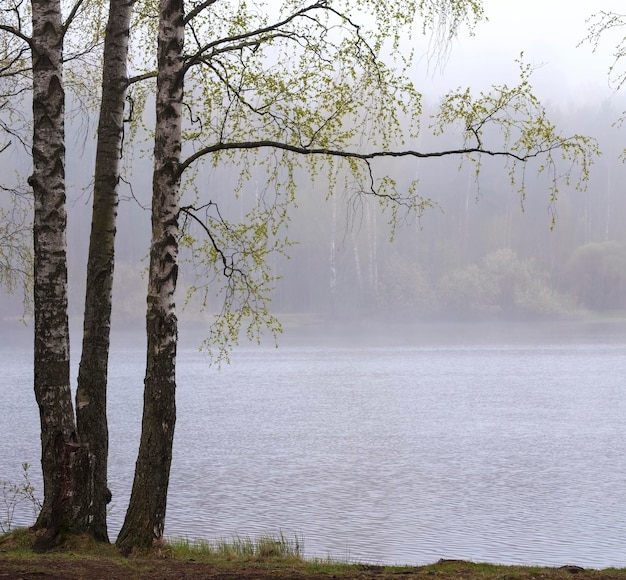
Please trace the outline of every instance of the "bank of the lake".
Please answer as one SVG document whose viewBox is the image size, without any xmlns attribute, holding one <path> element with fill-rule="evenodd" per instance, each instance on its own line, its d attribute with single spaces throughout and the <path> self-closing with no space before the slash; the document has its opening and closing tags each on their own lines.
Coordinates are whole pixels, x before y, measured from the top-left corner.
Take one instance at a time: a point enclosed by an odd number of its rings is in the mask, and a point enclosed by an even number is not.
<svg viewBox="0 0 626 580">
<path fill-rule="evenodd" d="M 260 580 L 281 579 L 320 580 L 324 579 L 345 580 L 369 579 L 384 580 L 573 580 L 626 580 L 626 569 L 585 569 L 574 564 L 557 567 L 536 567 L 506 566 L 455 560 L 443 560 L 423 566 L 386 566 L 362 562 L 350 563 L 327 560 L 306 560 L 291 550 L 292 545 L 268 538 L 253 544 L 251 551 L 240 551 L 236 546 L 207 549 L 207 545 L 191 546 L 183 541 L 161 545 L 150 551 L 122 556 L 113 545 L 97 545 L 84 538 L 70 538 L 67 543 L 47 554 L 37 554 L 30 551 L 27 546 L 34 534 L 27 530 L 21 530 L 16 534 L 0 537 L 0 579 L 41 580 L 57 579 L 70 580 L 94 580 L 102 578 L 109 580 L 177 580 L 181 579 L 194 580 L 206 579 L 217 580 Z"/>
</svg>

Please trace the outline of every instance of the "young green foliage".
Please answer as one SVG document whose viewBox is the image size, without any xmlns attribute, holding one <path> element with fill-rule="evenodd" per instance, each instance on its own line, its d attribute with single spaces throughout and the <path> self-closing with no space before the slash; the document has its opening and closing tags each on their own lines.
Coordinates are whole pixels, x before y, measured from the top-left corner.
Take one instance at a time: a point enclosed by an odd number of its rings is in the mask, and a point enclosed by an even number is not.
<svg viewBox="0 0 626 580">
<path fill-rule="evenodd" d="M 420 215 L 432 202 L 421 195 L 417 182 L 399 186 L 387 158 L 412 160 L 453 155 L 474 161 L 478 176 L 484 156 L 501 156 L 523 199 L 526 161 L 538 159 L 538 170 L 550 174 L 549 200 L 555 202 L 560 186 L 584 187 L 597 148 L 594 141 L 579 135 L 561 136 L 529 84 L 532 68 L 520 61 L 521 77 L 518 86 L 501 85 L 474 98 L 469 89 L 449 92 L 430 125 L 436 136 L 460 126 L 464 132 L 457 147 L 423 152 L 417 146 L 423 123 L 422 96 L 407 74 L 414 58 L 411 40 L 419 34 L 431 34 L 431 49 L 445 51 L 464 24 L 472 31 L 485 14 L 478 0 L 410 0 L 372 1 L 287 0 L 280 4 L 200 0 L 186 4 L 185 91 L 182 159 L 179 170 L 183 180 L 183 225 L 196 224 L 182 233 L 181 242 L 198 268 L 198 279 L 189 291 L 203 290 L 203 304 L 219 314 L 207 345 L 222 356 L 236 342 L 241 328 L 251 338 L 258 338 L 265 324 L 274 333 L 281 329 L 267 308 L 274 280 L 268 256 L 286 251 L 290 241 L 285 236 L 290 207 L 297 203 L 298 178 L 314 181 L 322 198 L 343 191 L 355 206 L 360 195 L 375 196 L 394 224 L 402 211 Z M 137 49 L 131 72 L 131 100 L 137 105 L 132 122 L 141 123 L 141 105 L 152 90 L 156 63 L 151 39 L 155 37 L 155 0 L 138 1 L 132 31 Z M 214 176 L 233 168 L 240 176 L 228 191 Z M 228 198 L 242 198 L 242 215 L 227 215 Z"/>
<path fill-rule="evenodd" d="M 421 214 L 431 203 L 421 196 L 416 182 L 400 188 L 384 159 L 389 157 L 418 159 L 454 155 L 472 159 L 479 175 L 482 155 L 504 157 L 512 181 L 524 197 L 524 170 L 527 160 L 540 159 L 538 170 L 550 173 L 550 201 L 555 202 L 560 186 L 584 187 L 597 148 L 593 140 L 579 135 L 561 136 L 529 84 L 532 68 L 520 61 L 520 83 L 512 88 L 504 84 L 474 98 L 469 89 L 448 93 L 431 125 L 436 136 L 460 124 L 465 131 L 458 147 L 436 151 L 420 151 L 411 147 L 419 136 L 422 117 L 421 96 L 403 70 L 389 65 L 389 51 L 397 56 L 401 53 L 400 38 L 404 30 L 409 37 L 420 9 L 427 26 L 446 21 L 440 12 L 427 11 L 424 3 L 386 2 L 384 10 L 365 1 L 358 6 L 366 16 L 356 16 L 350 6 L 317 2 L 306 5 L 289 3 L 273 21 L 263 12 L 248 12 L 246 3 L 233 6 L 224 3 L 188 17 L 191 34 L 186 76 L 188 116 L 185 149 L 190 155 L 180 163 L 182 172 L 204 163 L 216 168 L 228 165 L 240 168 L 240 180 L 232 195 L 245 192 L 254 165 L 268 169 L 263 189 L 272 191 L 275 206 L 285 209 L 270 215 L 277 233 L 287 222 L 287 208 L 298 201 L 295 175 L 308 170 L 310 179 L 327 183 L 324 197 L 343 190 L 353 198 L 365 194 L 376 196 L 394 224 L 401 210 Z M 232 346 L 226 337 L 238 333 L 251 291 L 261 286 L 237 285 L 228 280 L 225 307 L 211 339 Z M 464 18 L 482 16 L 478 6 L 455 3 L 442 10 L 450 10 L 449 34 L 453 35 Z M 250 232 L 251 223 L 269 218 L 259 211 L 248 214 L 237 229 L 231 223 L 223 232 Z M 241 267 L 242 272 L 258 272 L 264 288 L 274 279 L 265 270 L 268 261 L 260 261 L 252 267 Z M 216 234 L 205 256 L 219 268 L 222 257 L 216 249 L 224 238 Z M 193 179 L 197 194 L 203 202 L 215 200 L 209 184 Z M 197 238 L 186 236 L 185 243 L 192 248 Z M 378 24 L 374 27 L 357 24 L 357 19 Z M 252 310 L 266 319 L 265 307 Z M 232 252 L 233 259 L 252 253 Z M 239 237 L 251 244 L 258 238 Z M 238 269 L 229 267 L 221 270 L 230 274 Z"/>
<path fill-rule="evenodd" d="M 0 206 L 0 283 L 10 295 L 22 290 L 24 297 L 25 312 L 29 312 L 32 307 L 32 301 L 29 290 L 32 285 L 32 264 L 30 216 L 31 206 L 28 199 L 22 197 L 3 190 L 3 193 L 11 197 L 10 205 L 6 209 Z"/>
<path fill-rule="evenodd" d="M 594 52 L 598 50 L 602 39 L 608 36 L 615 36 L 615 43 L 613 51 L 613 62 L 608 71 L 608 75 L 611 83 L 618 91 L 626 81 L 626 69 L 621 65 L 626 55 L 626 37 L 622 31 L 626 25 L 626 15 L 608 11 L 601 10 L 594 14 L 588 19 L 589 29 L 588 35 L 578 45 L 588 42 L 592 45 Z"/>
<path fill-rule="evenodd" d="M 523 201 L 525 194 L 525 175 L 528 160 L 538 159 L 539 165 L 533 167 L 536 172 L 550 175 L 549 199 L 552 205 L 558 199 L 559 188 L 573 184 L 576 189 L 583 189 L 588 181 L 590 169 L 599 150 L 595 139 L 581 135 L 563 136 L 548 116 L 547 111 L 533 91 L 530 80 L 534 69 L 531 65 L 524 63 L 522 54 L 518 62 L 520 69 L 520 83 L 512 88 L 507 85 L 494 86 L 488 93 L 482 92 L 475 98 L 469 88 L 452 91 L 445 96 L 431 126 L 436 135 L 442 135 L 448 128 L 460 125 L 463 129 L 463 157 L 468 158 L 475 164 L 476 178 L 480 175 L 482 155 L 504 157 L 512 186 L 517 186 Z"/>
<path fill-rule="evenodd" d="M 0 149 L 1 161 L 9 165 L 24 152 L 30 153 L 32 116 L 30 101 L 32 97 L 32 65 L 31 60 L 32 28 L 30 3 L 17 0 L 8 0 L 0 10 Z M 29 312 L 32 306 L 31 288 L 32 284 L 32 206 L 30 189 L 25 182 L 31 167 L 21 166 L 14 172 L 5 170 L 0 183 L 0 283 L 10 294 L 20 290 L 24 296 L 25 311 Z M 98 94 L 94 84 L 99 73 L 99 44 L 102 38 L 102 14 L 104 3 L 98 0 L 78 0 L 63 3 L 64 51 L 64 90 L 72 95 L 72 102 L 78 105 L 87 104 L 91 95 Z"/>
</svg>

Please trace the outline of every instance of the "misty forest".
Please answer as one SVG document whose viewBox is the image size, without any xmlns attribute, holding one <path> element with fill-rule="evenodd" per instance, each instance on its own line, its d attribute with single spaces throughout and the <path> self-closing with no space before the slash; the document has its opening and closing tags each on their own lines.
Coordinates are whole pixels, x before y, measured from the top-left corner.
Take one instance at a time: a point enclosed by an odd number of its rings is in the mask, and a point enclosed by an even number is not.
<svg viewBox="0 0 626 580">
<path fill-rule="evenodd" d="M 586 189 L 564 188 L 554 200 L 549 196 L 547 176 L 536 176 L 531 165 L 526 169 L 524 197 L 510 181 L 507 169 L 499 160 L 486 159 L 477 178 L 474 165 L 451 158 L 397 163 L 392 172 L 399 188 L 409 188 L 414 180 L 428 204 L 421 216 L 401 211 L 397 222 L 381 210 L 379 202 L 347 187 L 329 196 L 328 178 L 317 175 L 314 180 L 304 171 L 296 174 L 297 206 L 289 210 L 289 221 L 281 231 L 291 244 L 269 257 L 272 276 L 277 277 L 269 293 L 272 313 L 286 323 L 302 315 L 302 322 L 360 323 L 514 319 L 613 316 L 626 308 L 626 240 L 620 221 L 626 209 L 621 189 L 626 170 L 618 156 L 622 138 L 612 125 L 621 112 L 619 105 L 600 103 L 562 111 L 556 105 L 551 112 L 564 132 L 580 131 L 598 139 L 600 150 L 610 152 L 596 159 Z M 119 328 L 141 326 L 145 294 L 146 247 L 149 239 L 148 200 L 138 196 L 150 188 L 140 186 L 141 172 L 133 189 L 121 203 L 116 264 L 114 324 Z M 231 223 L 240 223 L 257 200 L 272 195 L 265 182 L 266 170 L 260 165 L 240 187 L 240 175 L 231 169 L 206 168 L 193 184 L 201 190 L 209 183 L 215 192 L 205 195 Z M 210 284 L 207 298 L 192 291 L 213 281 L 213 274 L 183 251 L 181 255 L 180 307 L 178 316 L 184 324 L 207 327 L 222 305 L 219 283 Z M 69 212 L 76 217 L 68 228 L 70 273 L 85 267 L 90 208 L 83 192 L 78 190 Z M 77 279 L 71 289 L 70 314 L 80 318 L 84 280 Z M 19 303 L 6 303 L 6 317 L 19 310 Z M 186 224 L 197 238 L 202 232 L 190 221 Z M 71 140 L 84 146 L 83 137 Z M 143 177 L 151 175 L 147 163 Z"/>
<path fill-rule="evenodd" d="M 329 197 L 329 179 L 318 175 L 313 180 L 305 170 L 294 176 L 299 198 L 280 234 L 288 237 L 290 245 L 269 258 L 275 282 L 270 291 L 272 313 L 288 324 L 291 315 L 310 321 L 357 322 L 510 319 L 536 317 L 544 319 L 595 315 L 610 316 L 625 308 L 626 242 L 620 223 L 626 202 L 620 190 L 626 171 L 619 157 L 622 135 L 612 126 L 621 113 L 620 104 L 600 102 L 562 110 L 553 102 L 549 106 L 560 127 L 594 135 L 604 154 L 596 160 L 585 190 L 564 189 L 554 201 L 547 192 L 547 178 L 527 169 L 524 197 L 511 184 L 506 167 L 497 160 L 486 160 L 478 178 L 473 165 L 448 158 L 397 164 L 392 174 L 402 188 L 418 179 L 420 192 L 430 203 L 422 216 L 401 213 L 399 221 L 393 225 L 376 200 L 366 198 L 348 187 Z M 149 159 L 135 158 L 132 189 L 122 186 L 116 255 L 113 320 L 116 329 L 136 329 L 144 323 L 145 283 L 149 237 L 149 197 L 151 169 Z M 86 162 L 94 153 L 91 125 L 87 122 L 68 140 L 77 151 L 67 159 L 74 182 L 69 196 L 68 253 L 70 280 L 70 317 L 81 318 L 85 281 L 80 275 L 86 262 L 91 211 L 89 189 L 93 174 Z M 221 214 L 232 223 L 240 223 L 257 199 L 269 195 L 264 166 L 260 165 L 242 185 L 235 167 L 205 168 L 193 185 L 201 190 L 211 184 L 205 199 L 219 205 Z M 188 293 L 211 282 L 213 275 L 194 262 L 193 254 L 181 254 L 180 322 L 207 328 L 222 305 L 219 280 L 210 287 L 208 297 Z M 20 292 L 5 296 L 0 306 L 4 318 L 19 318 L 22 307 Z"/>
<path fill-rule="evenodd" d="M 430 203 L 422 216 L 401 214 L 397 223 L 380 210 L 380 204 L 347 187 L 330 197 L 328 178 L 319 175 L 312 179 L 306 170 L 295 176 L 298 199 L 280 233 L 287 235 L 290 245 L 270 257 L 272 275 L 277 279 L 270 290 L 271 310 L 279 320 L 290 321 L 290 315 L 303 317 L 302 321 L 357 322 L 509 319 L 533 317 L 546 318 L 614 315 L 625 308 L 626 242 L 620 223 L 626 201 L 620 190 L 626 171 L 619 157 L 622 137 L 613 125 L 622 112 L 619 103 L 599 102 L 561 110 L 555 102 L 548 106 L 561 127 L 594 135 L 604 155 L 596 159 L 586 189 L 565 188 L 554 201 L 547 192 L 546 177 L 534 175 L 532 167 L 527 169 L 524 197 L 511 185 L 507 169 L 498 160 L 486 160 L 478 178 L 474 166 L 451 158 L 398 163 L 392 174 L 402 188 L 418 179 L 420 192 Z M 121 192 L 115 272 L 113 322 L 117 329 L 136 329 L 144 323 L 145 277 L 150 230 L 149 199 L 151 168 L 148 158 L 134 158 L 132 186 Z M 80 274 L 86 263 L 90 222 L 90 184 L 94 176 L 86 161 L 94 155 L 93 124 L 86 121 L 68 141 L 77 150 L 67 159 L 73 179 L 68 204 L 68 253 L 70 280 L 70 317 L 82 318 L 85 280 Z M 259 166 L 242 185 L 235 167 L 205 168 L 194 184 L 199 190 L 211 185 L 205 199 L 219 205 L 221 214 L 232 223 L 240 223 L 257 199 L 269 195 L 264 166 Z M 190 254 L 182 254 L 179 307 L 180 322 L 206 329 L 222 305 L 219 280 L 211 286 L 208 300 L 192 291 L 213 280 Z M 17 319 L 22 311 L 22 295 L 18 292 L 4 296 L 0 308 L 4 319 Z M 5 153 L 3 163 L 16 163 Z"/>
<path fill-rule="evenodd" d="M 212 361 L 238 369 L 237 347 L 248 342 L 282 346 L 283 335 L 314 329 L 320 337 L 331 328 L 370 329 L 485 323 L 499 324 L 622 321 L 626 310 L 626 212 L 624 151 L 619 44 L 611 74 L 614 96 L 564 102 L 534 90 L 536 67 L 521 54 L 507 72 L 513 83 L 489 77 L 489 89 L 459 87 L 437 96 L 417 81 L 415 62 L 443 68 L 460 34 L 477 34 L 485 17 L 481 2 L 466 0 L 351 2 L 289 0 L 255 5 L 225 0 L 57 0 L 5 1 L 0 11 L 0 319 L 0 345 L 32 344 L 32 381 L 6 387 L 27 392 L 39 414 L 42 506 L 34 525 L 36 547 L 44 550 L 62 543 L 65 533 L 87 534 L 108 543 L 107 507 L 117 493 L 109 481 L 109 351 L 116 348 L 116 332 L 143 350 L 143 417 L 127 510 L 115 542 L 126 553 L 164 537 L 171 465 L 176 462 L 177 352 L 179 340 L 208 352 Z M 588 22 L 588 37 L 579 41 L 597 50 L 605 32 L 623 26 L 623 17 L 601 12 Z M 70 327 L 78 377 L 71 376 Z M 220 372 L 206 362 L 206 376 Z"/>
</svg>

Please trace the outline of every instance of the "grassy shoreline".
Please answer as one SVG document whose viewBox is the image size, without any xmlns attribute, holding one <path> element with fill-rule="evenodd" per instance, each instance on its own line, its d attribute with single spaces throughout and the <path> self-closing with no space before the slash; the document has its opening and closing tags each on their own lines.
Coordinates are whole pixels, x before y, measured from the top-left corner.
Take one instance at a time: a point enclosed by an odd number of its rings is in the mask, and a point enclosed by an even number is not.
<svg viewBox="0 0 626 580">
<path fill-rule="evenodd" d="M 235 578 L 265 580 L 273 578 L 284 578 L 353 580 L 358 578 L 440 580 L 565 580 L 571 579 L 626 580 L 626 569 L 585 569 L 574 564 L 560 567 L 513 566 L 452 560 L 444 560 L 421 566 L 383 565 L 353 562 L 343 562 L 330 559 L 308 559 L 304 558 L 301 539 L 282 536 L 263 536 L 256 539 L 240 538 L 213 543 L 181 539 L 160 543 L 149 550 L 131 553 L 128 557 L 121 555 L 114 545 L 99 544 L 86 537 L 71 537 L 55 549 L 44 554 L 32 552 L 31 547 L 35 533 L 25 528 L 0 536 L 0 579 L 11 578 L 29 579 L 44 578 L 105 580 L 155 578 L 166 580 L 177 578 L 197 579 L 204 578 L 218 579 Z"/>
</svg>

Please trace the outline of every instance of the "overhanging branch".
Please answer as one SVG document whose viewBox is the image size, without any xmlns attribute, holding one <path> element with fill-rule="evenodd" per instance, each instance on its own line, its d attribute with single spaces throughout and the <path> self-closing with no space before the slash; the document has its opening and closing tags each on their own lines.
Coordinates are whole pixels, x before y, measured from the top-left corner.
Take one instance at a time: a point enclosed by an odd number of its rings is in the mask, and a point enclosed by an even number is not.
<svg viewBox="0 0 626 580">
<path fill-rule="evenodd" d="M 320 9 L 325 9 L 329 6 L 327 0 L 320 0 L 295 12 L 281 21 L 275 23 L 258 29 L 214 41 L 209 43 L 202 47 L 194 54 L 190 56 L 188 61 L 185 66 L 185 71 L 201 61 L 203 56 L 208 52 L 221 45 L 232 43 L 240 43 L 245 40 L 264 35 L 276 31 L 301 16 L 305 16 L 309 12 Z"/>
<path fill-rule="evenodd" d="M 250 141 L 246 142 L 218 143 L 198 150 L 182 162 L 179 166 L 179 175 L 194 162 L 204 156 L 221 151 L 236 150 L 251 150 L 267 148 L 282 150 L 302 155 L 327 156 L 331 157 L 369 161 L 382 158 L 399 158 L 410 157 L 419 159 L 476 154 L 481 154 L 496 157 L 505 157 L 521 162 L 525 162 L 557 149 L 571 139 L 565 139 L 556 143 L 549 144 L 525 154 L 519 154 L 512 151 L 491 150 L 479 146 L 428 152 L 421 152 L 413 150 L 391 151 L 376 151 L 365 153 L 325 148 L 310 148 L 269 140 Z"/>
</svg>

